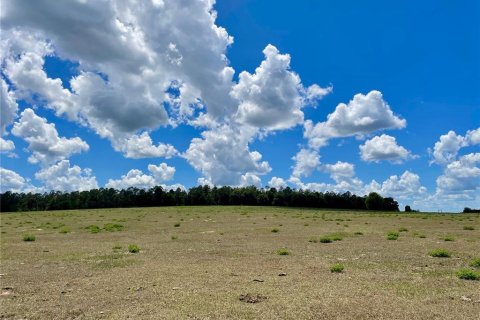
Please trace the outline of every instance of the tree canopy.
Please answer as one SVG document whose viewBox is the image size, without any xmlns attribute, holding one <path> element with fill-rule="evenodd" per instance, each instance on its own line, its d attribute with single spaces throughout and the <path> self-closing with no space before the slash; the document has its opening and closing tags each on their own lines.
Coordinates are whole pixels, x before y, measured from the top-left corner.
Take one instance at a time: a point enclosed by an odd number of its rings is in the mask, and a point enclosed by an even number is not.
<svg viewBox="0 0 480 320">
<path fill-rule="evenodd" d="M 247 187 L 210 187 L 205 185 L 194 187 L 186 191 L 179 188 L 175 190 L 167 190 L 159 186 L 148 189 L 131 188 L 120 190 L 109 188 L 94 189 L 87 191 L 62 192 L 56 191 L 40 194 L 6 192 L 0 195 L 1 211 L 32 211 L 103 208 L 132 207 L 170 206 L 195 205 L 231 205 L 274 206 L 323 208 L 398 211 L 398 203 L 392 198 L 384 198 L 376 193 L 372 193 L 367 196 L 358 196 L 348 192 L 343 193 L 327 192 L 318 192 L 306 190 L 295 190 L 288 187 L 278 190 L 274 188 L 260 189 L 253 186 Z"/>
</svg>

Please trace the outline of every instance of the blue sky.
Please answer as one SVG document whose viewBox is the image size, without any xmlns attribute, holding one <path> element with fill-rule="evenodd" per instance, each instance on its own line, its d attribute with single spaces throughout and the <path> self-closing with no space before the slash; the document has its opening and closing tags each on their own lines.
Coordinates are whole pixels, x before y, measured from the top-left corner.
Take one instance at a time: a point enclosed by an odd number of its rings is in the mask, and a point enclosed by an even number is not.
<svg viewBox="0 0 480 320">
<path fill-rule="evenodd" d="M 136 7 L 107 1 L 66 2 L 56 6 L 52 1 L 2 1 L 2 97 L 1 146 L 2 190 L 45 192 L 53 189 L 67 191 L 103 187 L 149 187 L 153 185 L 188 188 L 197 184 L 276 186 L 363 194 L 376 191 L 423 210 L 460 210 L 465 206 L 480 207 L 480 6 L 479 1 L 362 1 L 219 1 L 215 4 L 199 1 L 152 1 Z"/>
</svg>

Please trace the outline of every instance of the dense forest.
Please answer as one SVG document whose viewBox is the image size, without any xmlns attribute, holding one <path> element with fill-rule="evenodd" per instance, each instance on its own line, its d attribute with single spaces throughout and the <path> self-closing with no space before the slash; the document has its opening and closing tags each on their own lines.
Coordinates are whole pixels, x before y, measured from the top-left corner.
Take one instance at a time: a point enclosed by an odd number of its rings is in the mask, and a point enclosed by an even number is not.
<svg viewBox="0 0 480 320">
<path fill-rule="evenodd" d="M 166 190 L 159 186 L 147 190 L 135 188 L 129 188 L 125 190 L 118 190 L 110 188 L 104 188 L 78 192 L 65 192 L 53 191 L 49 193 L 40 194 L 7 192 L 0 194 L 1 212 L 14 211 L 30 211 L 82 209 L 130 207 L 170 206 L 193 205 L 245 205 L 303 207 L 324 208 L 398 211 L 398 203 L 392 198 L 384 198 L 376 193 L 371 193 L 367 196 L 360 197 L 350 193 L 316 192 L 305 190 L 295 190 L 288 187 L 278 190 L 274 188 L 266 189 L 260 189 L 253 186 L 235 188 L 226 186 L 222 187 L 216 187 L 202 186 L 194 187 L 186 191 L 179 188 L 175 190 Z"/>
</svg>

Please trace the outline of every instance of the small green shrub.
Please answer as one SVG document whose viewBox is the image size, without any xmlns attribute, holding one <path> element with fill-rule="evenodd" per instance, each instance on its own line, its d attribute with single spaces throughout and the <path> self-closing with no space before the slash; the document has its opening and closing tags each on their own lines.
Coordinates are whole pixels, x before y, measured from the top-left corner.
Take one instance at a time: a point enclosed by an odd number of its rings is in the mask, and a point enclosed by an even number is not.
<svg viewBox="0 0 480 320">
<path fill-rule="evenodd" d="M 100 232 L 101 230 L 101 228 L 99 226 L 95 225 L 91 225 L 85 228 L 91 233 L 95 234 Z"/>
<path fill-rule="evenodd" d="M 460 269 L 456 274 L 460 279 L 469 280 L 480 280 L 480 273 L 476 272 L 475 271 L 470 269 L 464 268 L 465 269 Z"/>
<path fill-rule="evenodd" d="M 32 242 L 36 240 L 36 239 L 35 235 L 29 234 L 25 234 L 23 237 L 23 241 Z"/>
<path fill-rule="evenodd" d="M 319 241 L 322 243 L 331 243 L 333 241 L 330 237 L 324 236 L 325 237 L 320 237 Z"/>
<path fill-rule="evenodd" d="M 118 244 L 116 244 L 111 248 L 114 250 L 118 250 L 122 249 L 122 246 Z"/>
<path fill-rule="evenodd" d="M 407 228 L 403 227 L 402 226 L 399 230 L 399 232 L 406 232 L 409 230 Z"/>
<path fill-rule="evenodd" d="M 446 258 L 451 257 L 451 255 L 447 250 L 443 249 L 435 249 L 431 251 L 430 250 L 429 255 L 433 257 L 437 257 Z"/>
<path fill-rule="evenodd" d="M 474 230 L 476 229 L 472 226 L 465 226 L 464 225 L 463 230 Z"/>
<path fill-rule="evenodd" d="M 122 224 L 114 223 L 106 223 L 103 228 L 104 230 L 110 232 L 121 231 L 125 228 L 124 227 Z"/>
<path fill-rule="evenodd" d="M 342 273 L 344 269 L 344 265 L 340 263 L 337 263 L 332 266 L 331 265 L 330 271 L 334 273 Z"/>
<path fill-rule="evenodd" d="M 138 253 L 140 251 L 140 247 L 138 245 L 134 244 L 130 244 L 128 247 L 128 251 L 131 253 Z"/>
<path fill-rule="evenodd" d="M 445 241 L 455 241 L 455 238 L 452 236 L 447 236 L 442 239 Z"/>
<path fill-rule="evenodd" d="M 341 235 L 337 234 L 334 234 L 336 235 L 332 235 L 331 238 L 330 236 L 331 240 L 335 241 L 339 241 L 343 240 L 343 237 Z"/>
<path fill-rule="evenodd" d="M 353 234 L 355 235 L 363 235 L 363 232 L 360 232 L 358 231 Z"/>
<path fill-rule="evenodd" d="M 476 268 L 480 268 L 480 258 L 474 258 L 470 263 L 469 265 L 472 267 Z"/>
<path fill-rule="evenodd" d="M 176 223 L 175 222 L 174 227 L 180 227 L 181 224 L 180 223 Z"/>
<path fill-rule="evenodd" d="M 171 240 L 176 240 L 179 238 L 176 236 L 171 236 Z"/>
<path fill-rule="evenodd" d="M 278 233 L 279 231 L 279 229 L 278 228 L 275 228 L 271 229 L 271 232 L 274 233 Z"/>
<path fill-rule="evenodd" d="M 389 233 L 388 231 L 387 238 L 389 240 L 397 240 L 399 236 L 399 233 L 394 231 L 390 231 Z"/>
<path fill-rule="evenodd" d="M 283 248 L 280 249 L 275 252 L 279 255 L 288 255 L 291 253 L 287 250 L 289 249 Z"/>
<path fill-rule="evenodd" d="M 59 233 L 64 234 L 71 232 L 71 229 L 68 227 L 65 226 L 63 227 L 59 230 Z"/>
</svg>

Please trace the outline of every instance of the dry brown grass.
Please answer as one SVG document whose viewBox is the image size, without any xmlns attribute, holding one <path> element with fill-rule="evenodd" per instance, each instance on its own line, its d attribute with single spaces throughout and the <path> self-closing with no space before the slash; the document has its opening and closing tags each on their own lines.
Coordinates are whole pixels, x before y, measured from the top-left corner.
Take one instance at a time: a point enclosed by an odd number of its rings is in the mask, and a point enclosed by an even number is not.
<svg viewBox="0 0 480 320">
<path fill-rule="evenodd" d="M 454 272 L 464 267 L 480 252 L 480 216 L 472 214 L 444 215 L 374 213 L 259 207 L 168 207 L 1 214 L 1 284 L 2 288 L 0 318 L 15 319 L 312 319 L 477 319 L 480 312 L 480 282 L 460 280 Z M 124 226 L 123 231 L 91 233 L 84 227 L 118 222 Z M 308 242 L 313 237 L 318 238 L 327 234 L 341 234 L 344 240 L 327 244 Z M 428 252 L 439 246 L 453 253 L 450 259 L 438 259 L 428 256 Z M 401 227 L 408 229 L 395 241 L 388 241 L 384 235 Z M 337 262 L 345 265 L 344 273 L 332 273 L 329 268 Z M 136 254 L 127 253 L 128 244 L 136 243 L 142 250 Z M 35 234 L 36 242 L 24 242 L 21 237 L 27 233 Z M 62 235 L 54 227 L 63 224 L 72 231 Z M 283 256 L 276 253 L 279 248 L 288 248 L 289 255 Z M 439 240 L 446 235 L 455 236 L 455 242 Z M 474 231 L 463 229 L 465 223 L 475 227 Z M 272 233 L 271 229 L 280 226 L 282 232 Z M 241 295 L 254 298 L 240 300 Z M 182 220 L 180 228 L 173 226 Z M 420 239 L 419 234 L 428 236 Z"/>
</svg>

